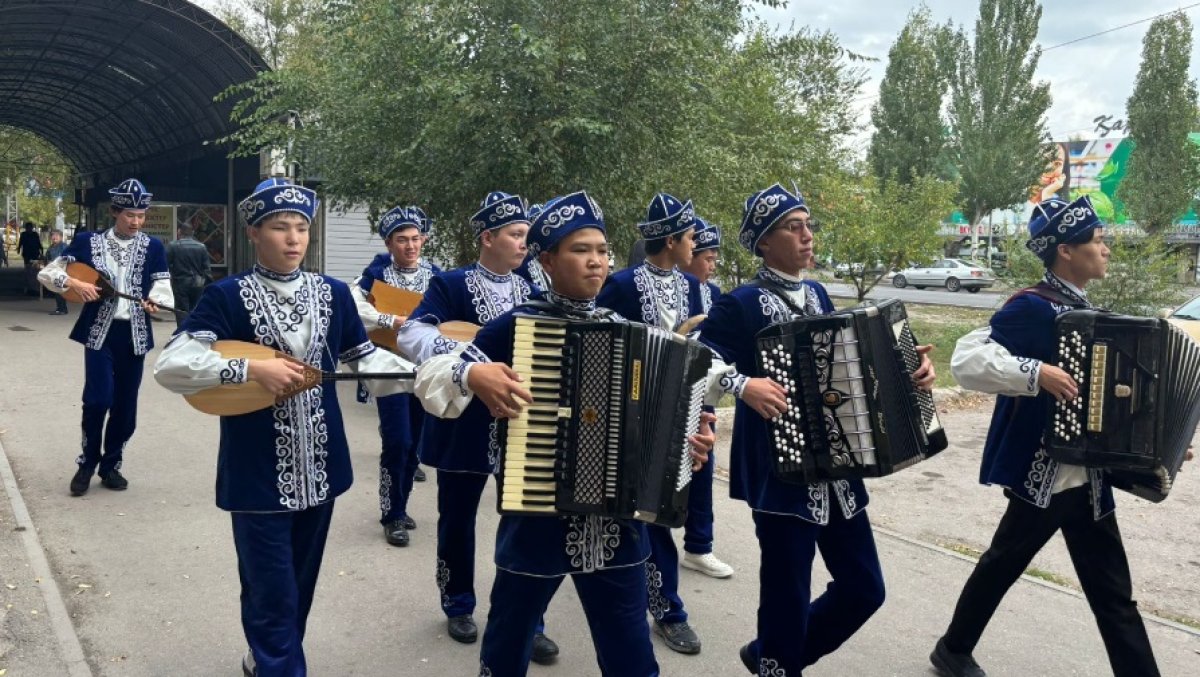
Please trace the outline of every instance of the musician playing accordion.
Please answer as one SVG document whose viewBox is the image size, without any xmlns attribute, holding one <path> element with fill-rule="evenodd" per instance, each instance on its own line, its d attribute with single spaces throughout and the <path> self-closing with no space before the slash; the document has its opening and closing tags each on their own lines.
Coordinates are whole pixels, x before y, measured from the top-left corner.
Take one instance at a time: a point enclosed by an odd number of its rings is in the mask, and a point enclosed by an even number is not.
<svg viewBox="0 0 1200 677">
<path fill-rule="evenodd" d="M 730 457 L 730 495 L 750 505 L 761 552 L 757 638 L 741 648 L 740 656 L 746 668 L 754 674 L 795 676 L 846 641 L 884 602 L 884 583 L 871 528 L 865 509 L 869 498 L 860 478 L 802 485 L 785 483 L 773 472 L 767 421 L 782 415 L 788 407 L 783 387 L 769 378 L 750 378 L 740 373 L 756 369 L 756 336 L 763 328 L 799 317 L 832 312 L 835 308 L 821 284 L 800 277 L 813 261 L 814 227 L 802 196 L 776 184 L 748 197 L 738 238 L 741 245 L 764 261 L 754 280 L 718 298 L 700 329 L 700 341 L 711 347 L 726 365 L 714 364 L 713 385 L 738 396 Z M 811 566 L 818 547 L 833 580 L 817 600 L 810 600 Z M 930 388 L 936 376 L 922 346 L 921 363 L 912 376 L 917 387 Z"/>
<path fill-rule="evenodd" d="M 983 455 L 980 482 L 1003 486 L 1009 503 L 990 545 L 964 586 L 949 627 L 932 652 L 931 661 L 942 673 L 956 677 L 985 675 L 971 655 L 990 619 L 1006 593 L 1046 542 L 1061 529 L 1085 594 L 1093 610 L 1115 675 L 1148 677 L 1159 674 L 1146 631 L 1132 595 L 1129 567 L 1117 524 L 1112 489 L 1101 470 L 1059 463 L 1048 455 L 1043 438 L 1048 409 L 1055 400 L 1071 400 L 1079 395 L 1079 384 L 1054 363 L 1057 350 L 1055 317 L 1070 310 L 1091 307 L 1084 286 L 1106 275 L 1109 251 L 1103 240 L 1104 228 L 1086 195 L 1070 203 L 1052 198 L 1036 206 L 1029 222 L 1030 240 L 1025 244 L 1045 265 L 1044 278 L 1038 285 L 1015 293 L 991 319 L 989 326 L 965 335 L 957 344 L 950 366 L 956 379 L 964 387 L 998 395 Z"/>
<path fill-rule="evenodd" d="M 602 674 L 624 677 L 642 677 L 658 674 L 646 620 L 647 598 L 643 567 L 649 553 L 645 523 L 595 515 L 541 516 L 503 514 L 500 520 L 495 550 L 496 574 L 481 652 L 481 675 L 509 677 L 526 673 L 540 616 L 565 575 L 571 575 L 587 616 Z M 599 206 L 583 191 L 549 201 L 532 222 L 528 241 L 549 279 L 551 288 L 535 293 L 531 300 L 484 326 L 471 344 L 460 345 L 447 354 L 431 358 L 420 367 L 415 390 L 429 414 L 456 418 L 476 397 L 495 418 L 513 418 L 533 398 L 512 369 L 515 312 L 594 321 L 619 318 L 596 307 L 596 296 L 607 274 L 607 245 L 603 218 Z M 707 451 L 713 444 L 712 434 L 692 436 L 692 446 Z"/>
</svg>

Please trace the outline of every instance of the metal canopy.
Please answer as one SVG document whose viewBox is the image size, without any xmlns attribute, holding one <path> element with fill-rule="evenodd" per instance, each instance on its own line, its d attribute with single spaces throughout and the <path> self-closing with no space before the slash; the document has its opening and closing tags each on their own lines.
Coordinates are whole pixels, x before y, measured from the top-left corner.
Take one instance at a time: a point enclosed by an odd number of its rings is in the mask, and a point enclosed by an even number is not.
<svg viewBox="0 0 1200 677">
<path fill-rule="evenodd" d="M 182 0 L 0 0 L 0 124 L 28 129 L 55 145 L 84 174 L 140 171 L 147 168 L 186 163 L 207 156 L 223 157 L 224 151 L 208 144 L 232 131 L 229 117 L 233 102 L 212 100 L 230 85 L 247 81 L 268 67 L 259 54 L 235 32 L 201 8 Z"/>
</svg>

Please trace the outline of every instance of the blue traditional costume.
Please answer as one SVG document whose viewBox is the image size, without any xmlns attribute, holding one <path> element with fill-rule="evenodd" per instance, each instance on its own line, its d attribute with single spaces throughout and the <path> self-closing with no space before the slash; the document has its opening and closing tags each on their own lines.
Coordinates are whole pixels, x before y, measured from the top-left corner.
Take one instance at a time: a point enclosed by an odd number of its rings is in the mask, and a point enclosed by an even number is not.
<svg viewBox="0 0 1200 677">
<path fill-rule="evenodd" d="M 151 323 L 142 304 L 115 296 L 85 304 L 70 335 L 71 340 L 84 344 L 85 380 L 82 411 L 82 451 L 77 459 L 78 473 L 88 479 L 97 471 L 102 479 L 120 471 L 124 449 L 135 431 L 138 393 L 143 373 L 145 355 L 154 345 Z M 167 306 L 174 305 L 165 248 L 161 241 L 140 232 L 128 237 L 121 235 L 115 227 L 101 232 L 78 233 L 62 255 L 38 273 L 40 282 L 54 293 L 64 293 L 68 284 L 67 265 L 75 261 L 87 264 L 101 273 L 117 291 Z M 128 179 L 109 191 L 112 208 L 119 210 L 144 211 L 149 208 L 152 196 L 138 179 Z M 78 493 L 74 481 L 71 493 Z"/>
<path fill-rule="evenodd" d="M 619 271 L 609 277 L 597 298 L 597 304 L 614 311 L 623 317 L 649 325 L 673 331 L 692 316 L 700 312 L 699 283 L 696 278 L 675 268 L 668 270 L 660 268 L 647 260 L 636 266 Z M 659 631 L 688 622 L 688 616 L 678 592 L 679 556 L 670 528 L 652 524 L 648 528 L 652 553 L 646 565 L 646 578 L 649 596 L 649 608 Z M 681 201 L 665 193 L 658 193 L 648 207 L 646 221 L 637 225 L 643 237 L 648 241 L 678 235 L 695 227 L 692 203 Z M 695 646 L 687 651 L 693 653 L 699 650 L 699 640 L 694 640 Z"/>
<path fill-rule="evenodd" d="M 694 239 L 693 255 L 701 252 L 720 249 L 722 242 L 721 232 L 719 228 L 709 223 L 697 216 L 695 219 L 697 224 Z M 721 294 L 720 288 L 715 284 L 706 280 L 698 285 L 699 303 L 698 314 L 707 314 L 711 309 L 714 302 Z"/>
<path fill-rule="evenodd" d="M 410 394 L 400 394 L 375 399 L 379 416 L 382 445 L 379 479 L 380 522 L 388 533 L 390 542 L 396 545 L 407 545 L 407 525 L 415 526 L 407 514 L 407 505 L 418 466 L 417 450 L 424 414 L 417 400 Z M 419 294 L 424 294 L 433 276 L 442 270 L 422 258 L 412 269 L 397 267 L 389 253 L 376 256 L 351 287 L 360 318 L 368 329 L 394 329 L 396 316 L 380 312 L 366 299 L 376 281 Z M 416 207 L 396 207 L 384 214 L 379 221 L 380 236 L 386 242 L 393 233 L 406 229 L 416 229 L 421 236 L 428 236 L 427 221 Z M 366 401 L 365 393 L 360 387 L 359 400 Z M 404 529 L 395 529 L 396 522 L 403 522 Z M 403 533 L 403 539 L 398 538 L 395 533 Z"/>
<path fill-rule="evenodd" d="M 550 288 L 549 279 L 542 267 L 536 255 L 531 251 L 521 265 L 514 272 L 528 282 L 533 292 L 544 291 Z M 527 211 L 527 217 L 530 221 L 535 220 L 545 206 L 541 204 L 532 204 Z"/>
<path fill-rule="evenodd" d="M 983 453 L 980 483 L 1003 486 L 1010 502 L 992 541 L 963 589 L 951 623 L 933 658 L 967 660 L 1004 595 L 1054 533 L 1061 529 L 1082 586 L 1095 615 L 1115 675 L 1158 675 L 1149 640 L 1132 595 L 1129 566 L 1117 525 L 1112 490 L 1102 470 L 1060 463 L 1047 455 L 1043 437 L 1048 408 L 1054 403 L 1050 394 L 1041 391 L 1039 377 L 1044 362 L 1053 364 L 1057 351 L 1055 317 L 1072 309 L 1092 307 L 1083 290 L 1052 272 L 1059 244 L 1089 243 L 1102 225 L 1086 195 L 1070 203 L 1054 198 L 1038 204 L 1031 218 L 1027 246 L 1047 267 L 1042 283 L 1014 294 L 991 319 L 990 325 L 964 336 L 956 346 L 951 365 L 956 380 L 966 388 L 997 394 L 995 409 Z"/>
<path fill-rule="evenodd" d="M 737 372 L 755 371 L 756 335 L 764 328 L 804 316 L 830 313 L 835 309 L 823 286 L 764 266 L 753 281 L 719 297 L 700 328 L 700 341 L 709 346 L 729 368 L 723 373 L 715 366 L 722 388 L 738 395 L 731 447 L 730 495 L 750 505 L 761 552 L 757 638 L 743 649 L 743 661 L 766 677 L 793 677 L 842 644 L 882 605 L 884 594 L 882 574 L 867 514 L 868 495 L 861 479 L 799 485 L 784 483 L 772 472 L 767 422 L 740 397 L 748 377 Z M 776 184 L 747 199 L 738 242 L 757 256 L 759 240 L 792 211 L 809 212 L 802 197 Z M 811 601 L 811 565 L 818 547 L 833 580 L 822 595 Z"/>
<path fill-rule="evenodd" d="M 480 498 L 488 478 L 497 471 L 495 423 L 482 403 L 473 402 L 457 421 L 427 416 L 422 429 L 419 452 L 421 462 L 438 470 L 438 524 L 436 577 L 442 610 L 451 619 L 472 615 L 477 601 L 474 589 L 475 523 Z M 439 334 L 437 324 L 448 321 L 464 321 L 483 326 L 528 298 L 531 290 L 527 282 L 510 271 L 500 274 L 476 263 L 433 276 L 423 300 L 397 335 L 401 352 L 419 365 L 431 357 L 449 352 L 457 343 Z M 498 191 L 489 194 L 470 222 L 477 240 L 485 232 L 528 221 L 521 198 Z"/>
<path fill-rule="evenodd" d="M 307 673 L 302 644 L 335 500 L 352 482 L 351 462 L 335 387 L 319 385 L 262 410 L 242 415 L 221 417 L 216 489 L 216 506 L 231 513 L 241 586 L 242 623 L 250 651 L 243 670 L 258 677 L 299 677 Z M 155 364 L 155 377 L 164 387 L 183 395 L 219 385 L 248 382 L 249 365 L 247 359 L 226 359 L 211 348 L 214 341 L 230 339 L 263 344 L 327 372 L 344 362 L 352 371 L 393 372 L 410 370 L 412 365 L 370 344 L 347 285 L 330 277 L 295 270 L 282 272 L 256 264 L 253 269 L 210 285 Z M 257 227 L 268 216 L 283 212 L 298 213 L 310 221 L 319 203 L 313 191 L 278 178 L 262 182 L 238 207 L 248 227 Z M 373 393 L 382 396 L 412 390 L 409 381 L 372 381 Z"/>
<path fill-rule="evenodd" d="M 495 548 L 496 577 L 490 597 L 491 605 L 481 653 L 481 677 L 505 677 L 525 675 L 541 614 L 566 575 L 571 575 L 587 617 L 602 674 L 624 677 L 646 677 L 658 674 L 645 617 L 647 602 L 643 564 L 649 555 L 645 524 L 591 515 L 553 516 L 501 516 Z M 487 411 L 469 389 L 469 374 L 472 364 L 483 362 L 511 363 L 515 313 L 540 314 L 594 321 L 621 319 L 596 307 L 595 299 L 569 299 L 548 289 L 485 326 L 471 344 L 456 346 L 450 353 L 434 358 L 420 368 L 416 390 L 428 411 L 441 417 L 465 416 L 475 406 Z M 601 209 L 582 191 L 549 202 L 532 224 L 528 241 L 534 254 L 551 249 L 566 236 L 585 227 L 605 231 Z"/>
</svg>

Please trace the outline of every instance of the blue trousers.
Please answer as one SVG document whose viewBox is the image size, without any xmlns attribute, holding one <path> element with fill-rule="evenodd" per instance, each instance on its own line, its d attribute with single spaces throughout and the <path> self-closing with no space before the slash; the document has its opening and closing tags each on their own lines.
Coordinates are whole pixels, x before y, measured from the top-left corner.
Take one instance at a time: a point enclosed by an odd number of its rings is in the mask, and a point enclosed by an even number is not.
<svg viewBox="0 0 1200 677">
<path fill-rule="evenodd" d="M 820 526 L 789 515 L 753 512 L 761 554 L 757 640 L 751 643 L 751 654 L 758 663 L 760 674 L 801 675 L 803 670 L 836 649 L 858 630 L 883 603 L 885 594 L 882 573 L 869 521 L 864 511 L 847 520 L 834 503 L 828 525 Z M 823 594 L 811 601 L 811 574 L 813 559 L 818 548 L 832 579 Z"/>
<path fill-rule="evenodd" d="M 231 513 L 241 588 L 241 613 L 244 632 L 256 663 L 258 677 L 303 677 L 308 673 L 302 645 L 334 506 L 331 502 L 299 512 L 265 513 Z"/>
<path fill-rule="evenodd" d="M 617 677 L 654 677 L 660 673 L 654 656 L 645 614 L 647 602 L 641 565 L 571 575 L 588 622 L 602 675 Z M 520 677 L 527 674 L 534 635 L 538 631 L 544 610 L 563 580 L 561 576 L 552 577 L 530 576 L 497 569 L 490 599 L 490 608 L 481 648 L 481 673 L 497 677 Z"/>
<path fill-rule="evenodd" d="M 142 379 L 145 356 L 134 355 L 130 325 L 128 321 L 113 320 L 104 343 L 99 350 L 84 349 L 85 381 L 82 399 L 82 452 L 76 461 L 84 470 L 97 471 L 102 476 L 121 468 L 124 448 L 135 431 L 139 387 Z"/>
<path fill-rule="evenodd" d="M 441 598 L 441 606 L 448 618 L 474 613 L 476 598 L 474 587 L 475 535 L 476 517 L 481 495 L 491 475 L 437 470 L 438 489 L 437 560 L 436 578 Z"/>
<path fill-rule="evenodd" d="M 646 563 L 645 573 L 648 596 L 648 609 L 657 622 L 670 624 L 688 621 L 688 616 L 678 592 L 679 568 L 679 558 L 677 549 L 670 529 L 662 526 L 647 524 L 650 548 L 650 556 Z"/>
<path fill-rule="evenodd" d="M 716 462 L 715 452 L 711 452 L 708 460 L 700 470 L 693 473 L 689 491 L 686 520 L 684 526 L 684 550 L 689 553 L 698 554 L 705 554 L 713 552 L 713 526 L 714 522 L 713 501 L 713 492 L 714 470 Z"/>
<path fill-rule="evenodd" d="M 382 442 L 382 450 L 380 458 L 380 479 L 379 494 L 382 525 L 407 516 L 407 504 L 413 485 L 413 477 L 418 465 L 417 449 L 424 412 L 419 403 L 412 395 L 400 394 L 376 398 L 380 424 L 379 428 Z"/>
</svg>

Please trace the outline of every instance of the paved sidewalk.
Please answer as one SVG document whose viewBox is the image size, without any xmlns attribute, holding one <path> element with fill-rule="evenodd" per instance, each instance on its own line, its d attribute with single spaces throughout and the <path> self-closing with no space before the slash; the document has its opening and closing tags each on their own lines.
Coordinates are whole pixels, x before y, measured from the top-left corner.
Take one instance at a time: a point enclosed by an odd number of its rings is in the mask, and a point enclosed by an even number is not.
<svg viewBox="0 0 1200 677">
<path fill-rule="evenodd" d="M 4 372 L 0 396 L 0 443 L 12 466 L 94 675 L 108 677 L 235 676 L 244 646 L 238 619 L 238 584 L 228 516 L 212 506 L 217 423 L 154 384 L 148 368 L 141 394 L 138 431 L 128 448 L 124 470 L 132 486 L 121 494 L 94 485 L 87 497 L 71 498 L 66 491 L 77 452 L 83 348 L 65 339 L 74 317 L 48 317 L 52 301 L 0 301 L 0 350 Z M 446 638 L 434 584 L 435 475 L 415 489 L 410 511 L 419 525 L 409 549 L 388 548 L 378 525 L 376 489 L 378 442 L 374 408 L 355 404 L 349 387 L 341 392 L 357 477 L 354 487 L 339 500 L 306 644 L 312 674 L 321 676 L 474 675 L 478 662 L 478 646 L 462 646 Z M 805 673 L 814 676 L 930 676 L 926 655 L 943 628 L 972 562 L 880 531 L 877 537 L 888 585 L 888 603 L 844 648 Z M 1108 675 L 1103 648 L 1085 602 L 1079 596 L 1024 580 L 1008 596 L 976 654 L 992 676 Z M 705 646 L 699 657 L 678 656 L 654 640 L 663 675 L 742 675 L 736 649 L 753 635 L 757 595 L 757 547 L 748 510 L 716 487 L 717 552 L 738 570 L 733 579 L 717 581 L 684 570 L 680 589 Z M 7 497 L 0 501 L 0 583 L 17 583 L 14 591 L 0 586 L 0 596 L 14 608 L 0 611 L 0 668 L 7 677 L 66 675 L 18 541 L 14 539 Z M 565 583 L 547 612 L 548 631 L 564 650 L 557 667 L 531 667 L 530 675 L 597 675 L 594 655 L 574 589 Z M 1152 622 L 1149 628 L 1164 676 L 1194 675 L 1200 662 L 1200 637 L 1191 632 Z M 494 487 L 488 486 L 479 518 L 477 585 L 481 626 L 493 572 L 490 561 L 496 522 Z M 174 324 L 156 323 L 156 339 L 163 344 Z M 891 512 L 886 499 L 877 496 L 872 511 Z M 1195 581 L 1195 570 L 1179 574 Z"/>
</svg>

